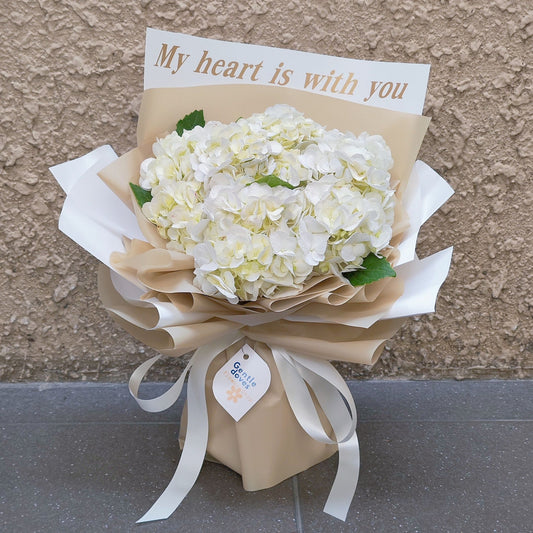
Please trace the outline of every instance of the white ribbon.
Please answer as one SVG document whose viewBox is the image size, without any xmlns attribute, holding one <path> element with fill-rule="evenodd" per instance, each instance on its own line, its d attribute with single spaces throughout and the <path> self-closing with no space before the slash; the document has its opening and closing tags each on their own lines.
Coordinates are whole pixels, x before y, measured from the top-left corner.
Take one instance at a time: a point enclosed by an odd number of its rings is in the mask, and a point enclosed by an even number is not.
<svg viewBox="0 0 533 533">
<path fill-rule="evenodd" d="M 345 521 L 356 488 L 359 471 L 359 447 L 356 432 L 356 410 L 353 398 L 344 380 L 329 362 L 310 357 L 290 353 L 279 347 L 271 349 L 285 389 L 290 406 L 298 422 L 308 435 L 318 441 L 338 446 L 339 456 L 337 473 L 323 512 Z M 208 417 L 205 393 L 205 381 L 208 368 L 216 356 L 242 338 L 243 334 L 237 331 L 226 335 L 218 340 L 197 349 L 179 378 L 164 394 L 153 399 L 139 399 L 138 394 L 140 384 L 151 367 L 160 359 L 161 355 L 151 358 L 137 368 L 131 376 L 129 384 L 130 392 L 141 408 L 149 412 L 160 412 L 172 406 L 179 398 L 186 376 L 190 373 L 187 388 L 188 415 L 186 435 L 182 454 L 177 468 L 169 484 L 158 499 L 138 523 L 166 519 L 175 511 L 193 486 L 200 472 L 207 448 L 208 436 Z M 332 427 L 335 438 L 330 438 L 323 426 L 308 388 L 314 392 L 319 404 Z"/>
<path fill-rule="evenodd" d="M 271 348 L 292 410 L 302 428 L 313 438 L 318 441 L 337 445 L 339 453 L 337 473 L 324 508 L 325 512 L 341 520 L 345 520 L 357 485 L 360 463 L 358 438 L 355 430 L 357 421 L 355 404 L 351 393 L 342 377 L 329 362 L 315 358 L 290 353 L 280 348 Z M 331 439 L 325 431 L 309 391 L 307 384 L 314 393 L 335 434 L 335 439 Z"/>
<path fill-rule="evenodd" d="M 159 397 L 149 400 L 140 399 L 137 395 L 140 383 L 150 368 L 161 356 L 157 356 L 150 359 L 138 367 L 131 376 L 129 386 L 130 392 L 142 409 L 151 412 L 157 412 L 165 410 L 176 402 L 181 392 L 186 376 L 190 372 L 187 388 L 188 416 L 186 437 L 181 457 L 177 468 L 168 486 L 146 514 L 137 521 L 137 523 L 166 519 L 175 511 L 195 483 L 201 469 L 207 447 L 208 435 L 208 425 L 207 408 L 205 394 L 205 381 L 208 368 L 215 357 L 244 336 L 238 332 L 233 332 L 216 341 L 198 348 L 192 357 L 179 379 L 169 390 Z"/>
</svg>

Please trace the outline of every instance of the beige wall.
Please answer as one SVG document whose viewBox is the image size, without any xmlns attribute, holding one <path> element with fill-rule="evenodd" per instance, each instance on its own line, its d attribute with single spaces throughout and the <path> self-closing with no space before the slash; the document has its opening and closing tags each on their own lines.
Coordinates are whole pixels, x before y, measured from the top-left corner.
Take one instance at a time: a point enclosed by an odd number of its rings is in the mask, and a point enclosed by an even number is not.
<svg viewBox="0 0 533 533">
<path fill-rule="evenodd" d="M 433 118 L 420 157 L 444 176 L 456 190 L 456 196 L 424 227 L 418 250 L 422 257 L 452 244 L 456 245 L 451 273 L 441 292 L 436 314 L 410 320 L 391 342 L 375 369 L 342 366 L 345 377 L 448 378 L 531 377 L 533 284 L 531 242 L 533 222 L 531 87 L 533 17 L 528 0 L 419 1 L 233 0 L 198 1 L 4 0 L 0 8 L 0 83 L 2 106 L 0 117 L 0 175 L 2 182 L 0 279 L 2 290 L 0 313 L 2 340 L 0 350 L 0 380 L 123 380 L 150 352 L 114 325 L 99 305 L 96 289 L 96 261 L 58 231 L 57 221 L 64 196 L 46 168 L 109 142 L 119 154 L 134 146 L 137 113 L 142 87 L 144 35 L 146 26 L 198 35 L 357 58 L 409 62 L 429 62 L 432 66 L 425 114 Z M 176 375 L 180 361 L 161 365 L 153 378 L 168 378 Z"/>
</svg>

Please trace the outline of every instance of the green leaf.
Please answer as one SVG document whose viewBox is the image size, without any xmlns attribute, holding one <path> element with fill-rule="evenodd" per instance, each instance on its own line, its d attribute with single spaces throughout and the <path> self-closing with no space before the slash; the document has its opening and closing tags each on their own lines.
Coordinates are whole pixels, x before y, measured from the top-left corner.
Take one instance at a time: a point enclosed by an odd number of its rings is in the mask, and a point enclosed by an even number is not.
<svg viewBox="0 0 533 533">
<path fill-rule="evenodd" d="M 371 253 L 363 260 L 362 267 L 365 269 L 343 273 L 343 274 L 353 286 L 362 286 L 387 277 L 396 277 L 396 273 L 385 257 L 377 257 L 375 254 Z"/>
<path fill-rule="evenodd" d="M 283 186 L 292 190 L 296 188 L 296 187 L 272 174 L 270 175 L 266 175 L 262 176 L 258 179 L 255 180 L 255 183 L 260 183 L 258 184 L 264 183 L 270 186 L 270 187 Z"/>
<path fill-rule="evenodd" d="M 138 185 L 134 184 L 130 182 L 130 186 L 137 201 L 137 202 L 141 208 L 144 203 L 152 201 L 152 195 L 150 190 L 144 189 Z"/>
<path fill-rule="evenodd" d="M 205 127 L 205 121 L 204 117 L 203 110 L 195 110 L 178 121 L 176 127 L 176 132 L 181 136 L 185 130 L 192 130 L 196 126 Z"/>
</svg>

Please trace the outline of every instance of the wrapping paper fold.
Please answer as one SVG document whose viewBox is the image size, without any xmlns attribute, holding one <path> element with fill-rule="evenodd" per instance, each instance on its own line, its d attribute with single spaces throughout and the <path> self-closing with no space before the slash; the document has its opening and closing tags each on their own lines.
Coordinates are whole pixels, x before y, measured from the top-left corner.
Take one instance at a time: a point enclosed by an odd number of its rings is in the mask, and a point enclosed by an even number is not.
<svg viewBox="0 0 533 533">
<path fill-rule="evenodd" d="M 439 288 L 446 277 L 451 262 L 451 248 L 419 261 L 414 252 L 420 227 L 454 192 L 432 169 L 415 159 L 429 122 L 428 118 L 375 108 L 290 89 L 256 86 L 208 86 L 176 89 L 152 89 L 145 91 L 139 120 L 137 148 L 118 158 L 105 146 L 78 160 L 51 169 L 68 194 L 60 220 L 60 228 L 107 266 L 99 270 L 99 289 L 103 304 L 116 321 L 133 336 L 165 355 L 179 357 L 227 335 L 236 334 L 242 339 L 216 356 L 206 372 L 205 389 L 209 431 L 207 454 L 241 474 L 245 490 L 267 488 L 329 457 L 338 447 L 334 444 L 317 441 L 302 429 L 300 420 L 295 417 L 270 347 L 323 361 L 335 360 L 374 365 L 388 339 L 399 329 L 406 316 L 433 311 Z M 151 155 L 151 142 L 173 128 L 177 119 L 194 109 L 203 108 L 207 120 L 231 121 L 262 110 L 275 103 L 288 103 L 325 126 L 358 134 L 363 131 L 384 136 L 395 162 L 391 174 L 397 190 L 397 212 L 389 256 L 397 271 L 397 277 L 384 279 L 364 287 L 353 287 L 341 279 L 325 276 L 313 278 L 300 293 L 288 291 L 279 298 L 235 305 L 202 294 L 193 286 L 192 258 L 168 249 L 154 227 L 144 219 L 131 196 L 128 182 L 138 183 L 140 162 Z M 271 389 L 239 422 L 235 422 L 216 401 L 211 390 L 213 375 L 246 340 L 264 359 L 272 371 Z M 335 435 L 319 404 L 315 403 L 320 419 L 331 435 Z M 181 433 L 182 440 L 187 422 L 184 416 Z"/>
<path fill-rule="evenodd" d="M 110 188 L 135 213 L 145 241 L 127 241 L 125 252 L 111 252 L 109 266 L 124 278 L 143 289 L 147 295 L 180 314 L 182 320 L 167 329 L 140 324 L 135 306 L 131 304 L 127 311 L 123 302 L 121 315 L 105 304 L 115 316 L 132 324 L 128 331 L 166 355 L 179 356 L 201 345 L 206 338 L 240 327 L 249 339 L 267 343 L 272 340 L 294 351 L 324 358 L 367 364 L 375 363 L 385 341 L 391 337 L 401 324 L 399 318 L 428 310 L 433 307 L 437 290 L 445 278 L 449 266 L 450 250 L 420 262 L 416 257 L 414 247 L 420 225 L 450 196 L 451 188 L 427 166 L 414 160 L 430 120 L 425 117 L 369 107 L 290 89 L 250 86 L 210 87 L 151 89 L 145 92 L 140 113 L 138 133 L 139 147 L 123 156 L 98 173 Z M 393 229 L 395 250 L 391 254 L 393 262 L 399 265 L 397 277 L 384 279 L 365 287 L 354 287 L 335 277 L 314 277 L 299 294 L 288 293 L 274 300 L 263 299 L 237 306 L 202 294 L 193 286 L 192 259 L 184 254 L 167 250 L 155 227 L 146 221 L 132 199 L 128 183 L 137 182 L 140 162 L 151 155 L 151 143 L 160 135 L 174 127 L 177 118 L 200 106 L 209 120 L 229 121 L 261 110 L 280 101 L 292 105 L 321 124 L 357 134 L 366 131 L 382 135 L 391 149 L 394 160 L 392 178 L 397 184 L 398 209 Z M 111 287 L 102 293 L 105 302 L 112 291 Z M 404 294 L 406 283 L 410 283 L 411 290 Z M 184 315 L 188 323 L 182 324 Z"/>
</svg>

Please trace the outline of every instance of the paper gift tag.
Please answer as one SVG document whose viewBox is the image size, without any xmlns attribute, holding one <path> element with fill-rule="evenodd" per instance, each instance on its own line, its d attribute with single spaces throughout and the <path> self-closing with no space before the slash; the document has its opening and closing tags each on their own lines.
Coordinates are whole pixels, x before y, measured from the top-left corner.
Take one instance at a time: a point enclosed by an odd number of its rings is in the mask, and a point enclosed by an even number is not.
<svg viewBox="0 0 533 533">
<path fill-rule="evenodd" d="M 271 376 L 270 369 L 264 361 L 251 347 L 246 344 L 225 364 L 219 370 L 216 374 L 213 381 L 213 392 L 216 399 L 223 408 L 238 422 L 266 392 L 270 386 Z"/>
</svg>

